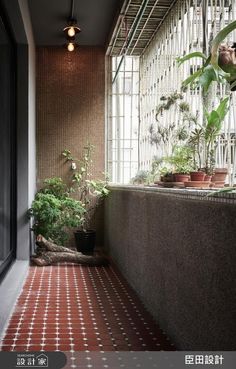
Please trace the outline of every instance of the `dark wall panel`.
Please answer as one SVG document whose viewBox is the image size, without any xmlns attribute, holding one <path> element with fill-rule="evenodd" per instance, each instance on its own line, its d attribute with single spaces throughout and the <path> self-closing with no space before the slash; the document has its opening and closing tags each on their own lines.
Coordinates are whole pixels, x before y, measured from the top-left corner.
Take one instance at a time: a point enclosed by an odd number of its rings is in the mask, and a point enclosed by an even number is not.
<svg viewBox="0 0 236 369">
<path fill-rule="evenodd" d="M 152 191 L 113 189 L 111 195 L 106 201 L 105 213 L 106 237 L 106 243 L 112 257 L 130 283 L 139 294 L 147 307 L 162 327 L 171 337 L 179 350 L 236 350 L 236 344 L 236 246 L 236 199 L 232 202 L 219 202 L 195 197 L 195 199 L 177 197 L 173 195 Z"/>
</svg>

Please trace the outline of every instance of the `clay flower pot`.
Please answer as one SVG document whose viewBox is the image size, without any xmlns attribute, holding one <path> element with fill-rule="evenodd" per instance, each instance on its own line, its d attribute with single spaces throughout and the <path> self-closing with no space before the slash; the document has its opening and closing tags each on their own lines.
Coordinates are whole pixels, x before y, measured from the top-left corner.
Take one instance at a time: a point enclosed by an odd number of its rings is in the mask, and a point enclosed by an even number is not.
<svg viewBox="0 0 236 369">
<path fill-rule="evenodd" d="M 186 174 L 182 174 L 176 173 L 175 172 L 174 177 L 175 182 L 186 182 L 190 180 L 190 175 Z"/>
<path fill-rule="evenodd" d="M 205 181 L 211 181 L 212 176 L 211 175 L 207 175 L 206 173 L 204 180 Z"/>
<path fill-rule="evenodd" d="M 200 171 L 195 171 L 197 172 L 192 172 L 190 173 L 191 181 L 204 181 L 206 174 L 204 172 Z"/>
<path fill-rule="evenodd" d="M 172 174 L 168 174 L 164 176 L 161 176 L 161 181 L 164 182 L 174 182 L 174 175 Z"/>
<path fill-rule="evenodd" d="M 209 182 L 202 180 L 204 181 L 189 181 L 184 183 L 184 186 L 188 188 L 194 188 L 205 189 L 209 188 L 211 182 L 207 181 Z"/>
<path fill-rule="evenodd" d="M 228 171 L 227 168 L 216 168 L 215 171 L 214 175 L 212 177 L 211 181 L 214 182 L 225 182 Z"/>
</svg>

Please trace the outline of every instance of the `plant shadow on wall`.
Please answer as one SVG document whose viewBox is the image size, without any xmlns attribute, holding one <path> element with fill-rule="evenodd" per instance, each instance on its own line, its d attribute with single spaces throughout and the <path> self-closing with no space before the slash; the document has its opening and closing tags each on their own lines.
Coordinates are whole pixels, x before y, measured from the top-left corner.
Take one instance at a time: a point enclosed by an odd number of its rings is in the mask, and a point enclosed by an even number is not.
<svg viewBox="0 0 236 369">
<path fill-rule="evenodd" d="M 81 252 L 87 254 L 92 253 L 95 245 L 95 232 L 89 229 L 92 214 L 99 205 L 104 197 L 109 194 L 107 187 L 107 177 L 103 180 L 98 180 L 90 179 L 91 175 L 90 170 L 92 162 L 92 155 L 94 148 L 90 143 L 84 149 L 81 160 L 74 158 L 69 150 L 64 150 L 62 155 L 70 165 L 70 169 L 72 173 L 69 184 L 64 183 L 62 179 L 58 177 L 45 179 L 43 187 L 36 193 L 35 198 L 29 211 L 30 216 L 34 218 L 33 230 L 36 236 L 36 243 L 38 247 L 36 251 L 37 256 L 44 257 L 43 261 L 33 259 L 40 264 L 48 265 L 58 261 L 69 261 L 81 262 Z M 71 229 L 76 230 L 75 236 L 78 243 L 77 248 L 79 252 L 77 253 L 63 246 L 68 239 Z M 61 252 L 60 259 L 59 254 L 55 255 L 49 255 L 49 252 L 54 253 Z M 84 235 L 85 241 L 82 236 L 78 238 L 78 234 Z M 91 264 L 93 259 L 88 259 Z"/>
</svg>

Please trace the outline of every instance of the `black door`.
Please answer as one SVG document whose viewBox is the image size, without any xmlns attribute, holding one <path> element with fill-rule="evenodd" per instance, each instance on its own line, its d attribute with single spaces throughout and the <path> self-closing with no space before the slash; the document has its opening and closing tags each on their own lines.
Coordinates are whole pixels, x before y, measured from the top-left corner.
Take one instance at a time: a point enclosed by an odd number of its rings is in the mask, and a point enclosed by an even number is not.
<svg viewBox="0 0 236 369">
<path fill-rule="evenodd" d="M 15 85 L 14 42 L 11 38 L 6 23 L 0 9 L 0 280 L 12 261 L 14 260 L 16 251 L 15 246 L 15 145 L 15 90 Z"/>
</svg>

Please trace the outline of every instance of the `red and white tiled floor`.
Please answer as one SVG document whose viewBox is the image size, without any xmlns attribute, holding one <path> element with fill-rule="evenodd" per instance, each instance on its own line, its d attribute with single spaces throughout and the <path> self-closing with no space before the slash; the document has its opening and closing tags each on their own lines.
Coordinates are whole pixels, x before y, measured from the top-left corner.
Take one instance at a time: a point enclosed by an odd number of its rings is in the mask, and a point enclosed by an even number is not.
<svg viewBox="0 0 236 369">
<path fill-rule="evenodd" d="M 30 267 L 29 274 L 6 331 L 0 350 L 5 351 L 82 351 L 147 351 L 174 350 L 174 347 L 164 333 L 159 329 L 134 292 L 120 274 L 113 266 L 105 267 L 85 267 L 69 264 L 61 264 L 56 266 L 44 267 Z"/>
</svg>

